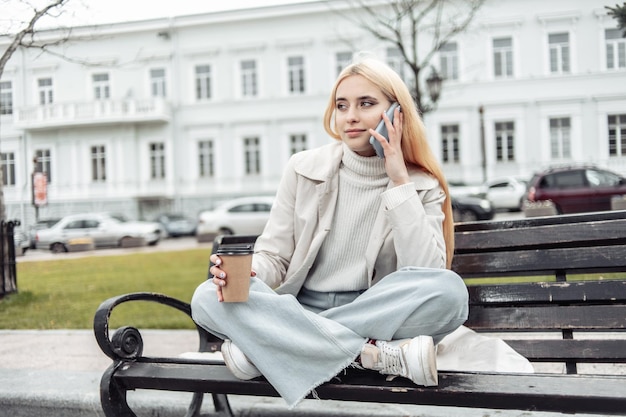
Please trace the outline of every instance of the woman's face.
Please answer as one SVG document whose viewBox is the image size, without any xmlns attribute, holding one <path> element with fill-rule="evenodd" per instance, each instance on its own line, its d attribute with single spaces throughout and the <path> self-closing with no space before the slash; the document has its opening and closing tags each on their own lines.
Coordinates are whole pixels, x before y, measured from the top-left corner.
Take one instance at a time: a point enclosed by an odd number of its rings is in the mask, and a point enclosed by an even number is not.
<svg viewBox="0 0 626 417">
<path fill-rule="evenodd" d="M 361 75 L 352 75 L 341 81 L 336 90 L 335 105 L 335 119 L 336 129 L 344 143 L 348 145 L 352 151 L 362 156 L 372 156 L 376 153 L 369 141 L 371 135 L 369 129 L 375 129 L 382 118 L 382 114 L 391 104 L 379 88 Z"/>
</svg>

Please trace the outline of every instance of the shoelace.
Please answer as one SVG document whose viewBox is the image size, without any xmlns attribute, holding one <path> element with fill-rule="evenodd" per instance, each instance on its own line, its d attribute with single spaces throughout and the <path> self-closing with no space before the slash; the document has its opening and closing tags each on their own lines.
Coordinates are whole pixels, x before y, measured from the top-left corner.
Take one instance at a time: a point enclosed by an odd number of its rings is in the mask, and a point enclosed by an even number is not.
<svg viewBox="0 0 626 417">
<path fill-rule="evenodd" d="M 380 360 L 383 366 L 379 373 L 393 375 L 406 376 L 406 369 L 403 358 L 403 353 L 400 346 L 392 346 L 388 343 L 381 343 L 377 345 L 380 351 Z"/>
<path fill-rule="evenodd" d="M 365 368 L 359 363 L 355 361 L 351 363 L 347 368 L 352 368 L 361 370 L 365 370 L 367 368 Z"/>
</svg>

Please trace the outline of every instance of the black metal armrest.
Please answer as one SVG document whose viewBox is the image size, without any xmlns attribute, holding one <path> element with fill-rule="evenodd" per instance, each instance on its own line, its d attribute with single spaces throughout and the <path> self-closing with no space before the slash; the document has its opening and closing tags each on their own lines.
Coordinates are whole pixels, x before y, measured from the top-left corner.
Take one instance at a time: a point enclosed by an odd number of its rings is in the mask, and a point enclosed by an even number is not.
<svg viewBox="0 0 626 417">
<path fill-rule="evenodd" d="M 141 358 L 143 350 L 143 341 L 139 330 L 130 326 L 121 327 L 114 333 L 113 337 L 109 337 L 109 319 L 114 308 L 123 303 L 134 301 L 151 301 L 172 307 L 184 313 L 191 318 L 191 309 L 190 304 L 165 295 L 156 293 L 138 292 L 140 293 L 131 293 L 113 297 L 106 300 L 100 305 L 95 313 L 93 327 L 96 340 L 102 352 L 115 361 Z M 215 351 L 223 341 L 197 325 L 196 325 L 199 336 L 199 352 Z"/>
</svg>

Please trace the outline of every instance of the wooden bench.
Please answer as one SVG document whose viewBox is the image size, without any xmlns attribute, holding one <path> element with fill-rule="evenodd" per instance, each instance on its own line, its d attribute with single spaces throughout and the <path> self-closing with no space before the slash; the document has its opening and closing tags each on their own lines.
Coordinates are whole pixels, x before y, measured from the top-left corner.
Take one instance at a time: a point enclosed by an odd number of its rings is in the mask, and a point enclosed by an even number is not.
<svg viewBox="0 0 626 417">
<path fill-rule="evenodd" d="M 344 375 L 315 389 L 319 398 L 337 400 L 563 412 L 567 413 L 626 414 L 626 372 L 614 374 L 604 371 L 581 372 L 585 366 L 608 366 L 609 371 L 626 363 L 626 211 L 611 212 L 493 222 L 461 223 L 456 226 L 456 253 L 452 268 L 467 280 L 470 294 L 470 316 L 466 326 L 480 332 L 495 332 L 538 367 L 559 362 L 561 369 L 531 374 L 519 374 L 439 371 L 439 387 L 420 387 L 403 378 L 386 381 L 384 376 L 370 371 L 350 370 Z M 249 381 L 241 381 L 234 377 L 220 360 L 198 361 L 175 358 L 143 357 L 140 331 L 131 327 L 121 328 L 109 339 L 108 320 L 112 310 L 120 304 L 137 300 L 146 300 L 165 304 L 190 315 L 189 304 L 159 294 L 140 293 L 124 295 L 106 300 L 96 312 L 94 323 L 95 336 L 100 347 L 113 361 L 101 380 L 101 404 L 107 416 L 134 416 L 126 401 L 127 390 L 145 389 L 195 392 L 187 415 L 196 415 L 205 393 L 211 393 L 216 411 L 221 415 L 233 415 L 226 395 L 278 396 L 271 385 L 262 377 Z M 222 341 L 198 328 L 200 339 L 199 352 L 217 351 Z M 542 281 L 505 284 L 472 281 L 478 278 L 503 277 L 513 280 L 523 276 Z M 250 237 L 225 237 L 216 239 L 215 246 L 237 239 Z M 575 274 L 595 274 L 580 277 Z"/>
</svg>

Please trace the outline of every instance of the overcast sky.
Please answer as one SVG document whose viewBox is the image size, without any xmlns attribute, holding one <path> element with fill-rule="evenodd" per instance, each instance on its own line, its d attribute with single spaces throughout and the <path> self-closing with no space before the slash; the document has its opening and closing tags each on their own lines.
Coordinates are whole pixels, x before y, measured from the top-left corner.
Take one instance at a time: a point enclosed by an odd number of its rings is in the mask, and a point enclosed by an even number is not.
<svg viewBox="0 0 626 417">
<path fill-rule="evenodd" d="M 45 27 L 57 26 L 61 21 L 63 25 L 70 26 L 129 21 L 176 16 L 216 11 L 284 4 L 309 2 L 315 0 L 69 0 L 65 7 L 62 18 L 45 22 Z M 8 28 L 15 28 L 17 23 L 30 20 L 33 15 L 33 10 L 28 5 L 32 5 L 40 9 L 42 5 L 49 4 L 51 0 L 0 0 L 0 31 L 6 32 Z"/>
<path fill-rule="evenodd" d="M 312 0 L 172 0 L 168 1 L 160 0 L 70 0 L 70 2 L 81 2 L 91 9 L 89 14 L 93 18 L 108 22 L 126 20 L 137 20 L 153 18 L 176 16 L 222 10 L 228 10 L 271 5 L 306 2 Z"/>
</svg>

